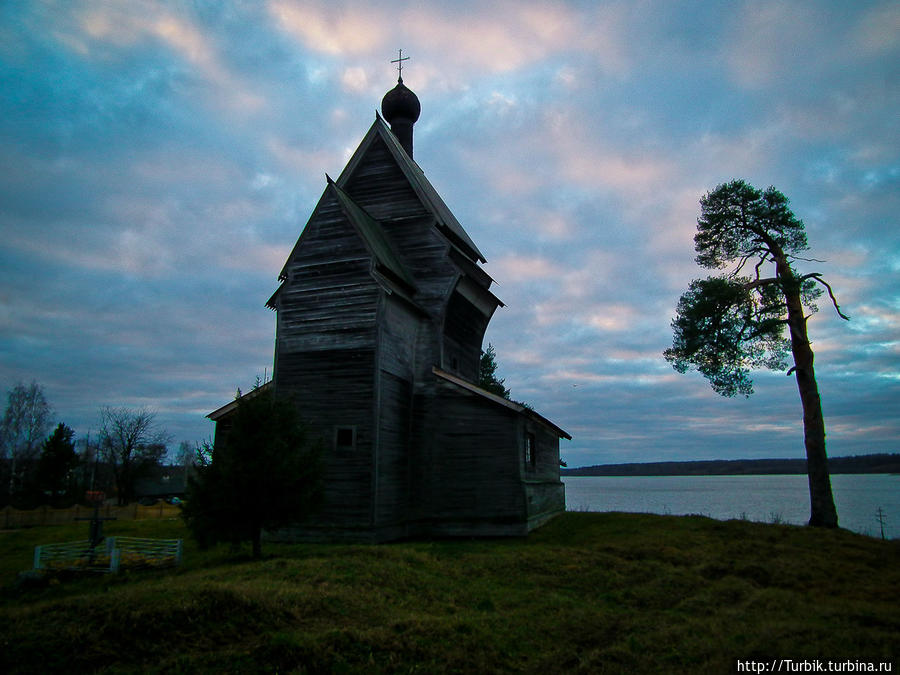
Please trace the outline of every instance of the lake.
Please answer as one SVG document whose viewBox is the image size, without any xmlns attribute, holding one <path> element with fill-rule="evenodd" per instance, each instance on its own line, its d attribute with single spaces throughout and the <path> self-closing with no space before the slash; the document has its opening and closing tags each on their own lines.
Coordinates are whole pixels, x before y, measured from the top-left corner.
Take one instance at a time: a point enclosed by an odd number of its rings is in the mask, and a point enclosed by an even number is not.
<svg viewBox="0 0 900 675">
<path fill-rule="evenodd" d="M 746 518 L 753 521 L 804 524 L 809 520 L 809 497 L 807 477 L 803 475 L 742 475 L 738 476 L 629 476 L 625 477 L 591 476 L 562 476 L 566 489 L 566 509 L 572 511 L 605 511 L 638 512 L 678 515 L 699 514 L 722 520 Z M 879 506 L 884 513 L 885 537 L 900 538 L 900 475 L 886 474 L 841 474 L 830 476 L 840 527 L 880 538 L 880 528 L 876 514 Z"/>
</svg>

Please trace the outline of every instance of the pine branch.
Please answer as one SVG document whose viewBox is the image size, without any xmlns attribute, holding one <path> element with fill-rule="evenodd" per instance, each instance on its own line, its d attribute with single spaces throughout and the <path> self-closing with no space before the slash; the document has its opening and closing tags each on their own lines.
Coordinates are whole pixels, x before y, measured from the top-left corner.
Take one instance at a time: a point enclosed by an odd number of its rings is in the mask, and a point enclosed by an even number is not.
<svg viewBox="0 0 900 675">
<path fill-rule="evenodd" d="M 831 287 L 825 280 L 821 278 L 821 273 L 812 273 L 802 276 L 800 280 L 813 279 L 825 287 L 836 311 L 842 319 L 849 321 L 850 317 L 844 314 L 841 310 Z"/>
<path fill-rule="evenodd" d="M 780 281 L 777 277 L 771 277 L 769 278 L 757 279 L 746 283 L 742 285 L 745 290 L 752 290 L 752 289 L 777 283 Z"/>
<path fill-rule="evenodd" d="M 768 261 L 769 251 L 765 250 L 762 255 L 759 261 L 755 267 L 755 271 L 756 279 L 759 280 L 760 278 L 760 268 Z"/>
<path fill-rule="evenodd" d="M 728 276 L 733 279 L 737 277 L 740 273 L 743 268 L 747 263 L 752 256 L 756 253 L 751 252 L 741 257 L 740 261 L 736 268 Z"/>
</svg>

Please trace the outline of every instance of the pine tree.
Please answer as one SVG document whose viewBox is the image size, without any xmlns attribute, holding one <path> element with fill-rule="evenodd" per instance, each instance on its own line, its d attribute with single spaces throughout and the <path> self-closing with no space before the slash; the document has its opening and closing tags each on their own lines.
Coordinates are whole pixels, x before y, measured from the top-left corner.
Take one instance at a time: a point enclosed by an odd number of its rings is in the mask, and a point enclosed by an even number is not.
<svg viewBox="0 0 900 675">
<path fill-rule="evenodd" d="M 271 392 L 257 389 L 240 398 L 228 431 L 215 447 L 205 446 L 198 454 L 198 464 L 189 479 L 183 514 L 184 520 L 202 547 L 221 542 L 238 543 L 250 540 L 254 557 L 261 557 L 261 532 L 293 524 L 311 513 L 321 497 L 321 468 L 319 447 L 310 441 L 293 404 L 276 398 Z"/>
<path fill-rule="evenodd" d="M 831 489 L 825 446 L 825 426 L 813 363 L 814 357 L 807 331 L 807 312 L 816 312 L 815 301 L 826 288 L 839 317 L 848 319 L 839 308 L 831 288 L 818 272 L 799 274 L 794 267 L 798 254 L 808 248 L 804 224 L 788 209 L 788 199 L 772 186 L 763 192 L 738 179 L 720 186 L 702 198 L 695 244 L 697 264 L 710 269 L 729 269 L 725 274 L 694 281 L 680 299 L 672 325 L 674 333 L 673 346 L 663 354 L 679 373 L 694 367 L 708 379 L 713 389 L 724 396 L 753 393 L 751 368 L 786 369 L 789 354 L 794 362 L 787 372 L 795 375 L 802 406 L 811 506 L 810 526 L 837 527 L 838 521 Z"/>
<path fill-rule="evenodd" d="M 478 385 L 485 390 L 507 399 L 510 399 L 510 390 L 504 386 L 505 379 L 498 379 L 497 374 L 496 351 L 490 342 L 486 350 L 481 351 Z"/>
<path fill-rule="evenodd" d="M 48 495 L 53 506 L 62 506 L 64 502 L 73 497 L 74 488 L 73 483 L 73 476 L 79 460 L 73 443 L 74 430 L 60 422 L 50 437 L 44 442 L 38 464 L 37 475 L 39 488 Z"/>
</svg>

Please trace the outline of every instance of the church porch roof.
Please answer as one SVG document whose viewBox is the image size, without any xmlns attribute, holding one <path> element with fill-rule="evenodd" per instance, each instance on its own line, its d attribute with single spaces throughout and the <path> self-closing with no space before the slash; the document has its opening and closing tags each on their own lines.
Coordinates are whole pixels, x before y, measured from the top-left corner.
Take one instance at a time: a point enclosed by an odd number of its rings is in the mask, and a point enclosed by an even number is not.
<svg viewBox="0 0 900 675">
<path fill-rule="evenodd" d="M 560 438 L 571 440 L 571 435 L 540 414 L 525 406 L 487 391 L 468 381 L 434 366 L 431 370 L 435 376 L 496 404 L 528 417 L 552 429 Z"/>
</svg>

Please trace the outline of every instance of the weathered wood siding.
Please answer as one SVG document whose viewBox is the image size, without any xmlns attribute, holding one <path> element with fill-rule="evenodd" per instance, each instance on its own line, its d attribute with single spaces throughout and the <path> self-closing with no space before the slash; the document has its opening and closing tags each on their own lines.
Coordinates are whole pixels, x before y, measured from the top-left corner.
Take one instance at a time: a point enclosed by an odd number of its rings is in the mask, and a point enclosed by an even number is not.
<svg viewBox="0 0 900 675">
<path fill-rule="evenodd" d="M 417 376 L 417 349 L 421 335 L 428 332 L 428 320 L 402 300 L 386 295 L 382 299 L 379 309 L 378 328 L 378 352 L 380 369 L 412 382 Z"/>
<path fill-rule="evenodd" d="M 425 208 L 382 139 L 376 138 L 343 187 L 350 196 L 374 218 L 380 222 L 388 237 L 396 247 L 402 260 L 415 279 L 416 285 L 415 300 L 428 311 L 440 315 L 449 295 L 459 276 L 459 268 L 447 257 L 451 243 L 436 230 L 434 215 Z"/>
<path fill-rule="evenodd" d="M 424 483 L 426 490 L 423 517 L 431 531 L 447 534 L 462 533 L 467 526 L 479 527 L 492 525 L 500 528 L 523 522 L 525 517 L 525 495 L 519 475 L 517 456 L 517 415 L 512 411 L 490 404 L 451 385 L 438 384 L 433 404 L 440 413 L 436 419 L 432 417 L 434 427 L 420 429 L 418 439 L 424 450 Z"/>
<path fill-rule="evenodd" d="M 443 329 L 443 350 L 441 367 L 472 382 L 478 382 L 482 341 L 489 319 L 476 306 L 454 291 L 447 306 Z"/>
<path fill-rule="evenodd" d="M 559 437 L 544 425 L 529 419 L 523 419 L 522 427 L 524 434 L 531 434 L 535 442 L 533 449 L 535 460 L 533 464 L 525 461 L 525 440 L 524 435 L 520 442 L 520 459 L 521 475 L 526 494 L 527 515 L 530 529 L 538 526 L 549 518 L 565 511 L 565 487 L 559 476 Z"/>
<path fill-rule="evenodd" d="M 409 443 L 411 416 L 412 386 L 410 381 L 382 370 L 380 380 L 380 409 L 375 488 L 376 494 L 375 517 L 376 525 L 382 527 L 405 523 L 408 517 L 409 497 Z"/>
<path fill-rule="evenodd" d="M 343 348 L 374 348 L 376 311 L 380 288 L 370 274 L 372 260 L 357 232 L 346 219 L 334 199 L 326 195 L 322 199 L 285 266 L 286 279 L 279 292 L 277 303 L 276 372 L 282 370 L 278 361 L 279 354 L 307 350 Z"/>
<path fill-rule="evenodd" d="M 304 419 L 325 447 L 325 501 L 316 519 L 318 524 L 345 527 L 369 527 L 372 520 L 372 461 L 376 431 L 374 423 L 376 357 L 376 316 L 381 289 L 371 275 L 371 258 L 354 227 L 347 221 L 336 200 L 325 193 L 285 266 L 286 277 L 277 299 L 278 314 L 274 376 L 277 395 L 294 397 Z M 350 448 L 335 446 L 336 427 L 354 427 L 356 444 Z"/>
<path fill-rule="evenodd" d="M 349 180 L 342 185 L 343 189 L 376 220 L 384 222 L 400 219 L 421 218 L 430 215 L 399 167 L 396 161 L 381 138 L 375 138 L 364 157 L 357 166 Z"/>
<path fill-rule="evenodd" d="M 527 530 L 531 530 L 565 511 L 565 486 L 562 482 L 550 483 L 531 483 L 527 482 L 524 484 L 527 504 Z"/>
<path fill-rule="evenodd" d="M 309 352 L 297 352 L 280 355 L 276 384 L 277 395 L 292 397 L 310 430 L 324 445 L 325 502 L 315 519 L 319 524 L 347 527 L 370 526 L 372 518 L 372 464 L 374 436 L 373 414 L 375 357 L 373 350 L 321 350 Z M 335 427 L 354 427 L 355 447 L 341 448 L 335 446 Z"/>
<path fill-rule="evenodd" d="M 559 481 L 559 437 L 546 426 L 531 419 L 525 418 L 523 432 L 532 434 L 535 440 L 535 461 L 532 466 L 524 462 L 524 436 L 520 445 L 521 451 L 521 470 L 523 479 L 550 481 Z"/>
</svg>

